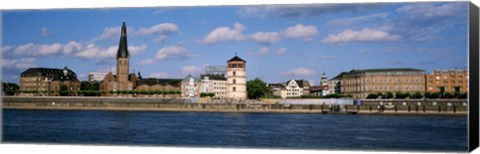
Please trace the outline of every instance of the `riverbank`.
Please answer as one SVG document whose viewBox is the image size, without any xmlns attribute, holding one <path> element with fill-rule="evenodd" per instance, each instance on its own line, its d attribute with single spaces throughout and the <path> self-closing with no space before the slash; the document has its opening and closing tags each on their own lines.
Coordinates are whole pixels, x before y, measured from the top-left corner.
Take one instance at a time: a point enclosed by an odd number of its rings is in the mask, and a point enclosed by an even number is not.
<svg viewBox="0 0 480 154">
<path fill-rule="evenodd" d="M 381 104 L 367 103 L 360 105 L 331 105 L 309 104 L 282 104 L 262 103 L 246 104 L 218 103 L 193 103 L 191 99 L 173 98 L 129 98 L 107 97 L 3 97 L 3 101 L 2 108 L 7 109 L 51 110 L 97 110 L 120 111 L 148 111 L 171 112 L 227 112 L 240 113 L 244 112 L 249 113 L 291 113 L 326 114 L 368 114 L 373 115 L 377 114 L 400 115 L 443 115 L 466 116 L 468 113 L 466 105 L 460 102 L 433 103 L 427 101 L 411 100 L 403 100 L 402 103 L 390 103 L 386 102 Z"/>
</svg>

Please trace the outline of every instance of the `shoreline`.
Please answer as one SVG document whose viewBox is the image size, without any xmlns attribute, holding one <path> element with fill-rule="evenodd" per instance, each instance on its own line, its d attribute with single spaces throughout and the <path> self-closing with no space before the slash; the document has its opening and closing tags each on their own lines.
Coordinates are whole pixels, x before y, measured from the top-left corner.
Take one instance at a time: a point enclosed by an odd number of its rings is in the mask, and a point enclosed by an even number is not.
<svg viewBox="0 0 480 154">
<path fill-rule="evenodd" d="M 202 109 L 203 110 L 195 109 L 183 109 L 153 108 L 100 108 L 96 107 L 92 108 L 75 107 L 7 107 L 3 106 L 2 109 L 21 110 L 42 110 L 65 111 L 109 111 L 132 112 L 195 112 L 218 113 L 263 113 L 286 114 L 332 114 L 355 115 L 397 115 L 406 116 L 410 115 L 415 116 L 421 115 L 426 116 L 468 116 L 467 112 L 446 113 L 424 112 L 408 112 L 402 111 L 398 112 L 386 111 L 380 112 L 382 111 L 370 112 L 366 111 L 354 112 L 334 112 L 315 110 L 224 110 Z"/>
<path fill-rule="evenodd" d="M 84 110 L 107 111 L 129 111 L 174 112 L 212 112 L 235 113 L 278 113 L 315 114 L 347 114 L 370 115 L 419 115 L 442 116 L 468 116 L 468 109 L 465 104 L 466 100 L 445 100 L 439 101 L 423 100 L 368 100 L 363 104 L 359 105 L 323 104 L 290 104 L 268 103 L 260 101 L 256 103 L 226 103 L 194 102 L 190 99 L 180 98 L 142 98 L 94 97 L 2 97 L 2 109 L 50 110 Z M 391 105 L 383 105 L 387 103 Z"/>
</svg>

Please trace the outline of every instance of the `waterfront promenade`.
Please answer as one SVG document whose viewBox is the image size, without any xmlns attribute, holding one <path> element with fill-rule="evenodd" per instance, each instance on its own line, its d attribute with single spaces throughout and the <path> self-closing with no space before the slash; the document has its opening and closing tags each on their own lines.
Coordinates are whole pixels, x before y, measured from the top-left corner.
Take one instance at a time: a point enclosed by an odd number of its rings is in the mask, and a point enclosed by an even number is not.
<svg viewBox="0 0 480 154">
<path fill-rule="evenodd" d="M 367 100 L 363 100 L 362 105 L 341 105 L 319 104 L 283 104 L 275 103 L 275 100 L 246 100 L 240 101 L 203 99 L 195 101 L 191 99 L 179 98 L 140 98 L 129 97 L 125 98 L 113 97 L 14 97 L 8 96 L 3 98 L 2 108 L 7 109 L 29 109 L 52 110 L 100 110 L 123 111 L 152 111 L 175 112 L 238 112 L 261 113 L 301 113 L 324 114 L 381 114 L 404 115 L 456 115 L 467 116 L 467 100 Z"/>
</svg>

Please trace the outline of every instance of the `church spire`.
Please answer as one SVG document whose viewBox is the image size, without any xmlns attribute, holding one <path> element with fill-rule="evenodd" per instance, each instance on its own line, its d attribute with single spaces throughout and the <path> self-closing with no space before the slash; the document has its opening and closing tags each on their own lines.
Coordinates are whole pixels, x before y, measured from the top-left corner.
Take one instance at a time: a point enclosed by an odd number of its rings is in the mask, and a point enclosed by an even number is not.
<svg viewBox="0 0 480 154">
<path fill-rule="evenodd" d="M 129 56 L 129 54 L 127 46 L 127 31 L 125 21 L 124 19 L 123 24 L 121 30 L 121 35 L 119 43 L 119 46 L 117 54 L 117 58 L 123 57 L 124 58 L 128 58 Z"/>
</svg>

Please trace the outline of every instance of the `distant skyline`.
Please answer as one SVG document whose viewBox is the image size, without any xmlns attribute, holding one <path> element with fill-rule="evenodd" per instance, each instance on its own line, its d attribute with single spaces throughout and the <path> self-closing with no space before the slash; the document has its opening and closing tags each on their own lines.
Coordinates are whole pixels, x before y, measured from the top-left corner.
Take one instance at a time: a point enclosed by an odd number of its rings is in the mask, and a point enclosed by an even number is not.
<svg viewBox="0 0 480 154">
<path fill-rule="evenodd" d="M 226 61 L 236 54 L 247 61 L 247 79 L 261 78 L 267 82 L 284 82 L 290 79 L 305 79 L 318 84 L 324 71 L 329 79 L 344 71 L 355 69 L 388 68 L 410 67 L 424 70 L 428 73 L 435 69 L 465 68 L 467 64 L 468 18 L 468 2 L 419 2 L 412 3 L 327 4 L 305 5 L 212 6 L 208 7 L 185 7 L 97 9 L 47 10 L 29 10 L 3 11 L 2 74 L 2 81 L 18 83 L 20 73 L 31 67 L 41 67 L 62 68 L 66 66 L 76 72 L 80 80 L 87 80 L 89 72 L 102 72 L 115 71 L 115 56 L 117 51 L 121 24 L 124 19 L 128 28 L 128 44 L 131 55 L 130 62 L 130 71 L 141 72 L 143 77 L 169 78 L 182 78 L 189 74 L 197 76 L 204 71 L 205 65 L 226 65 Z"/>
</svg>

